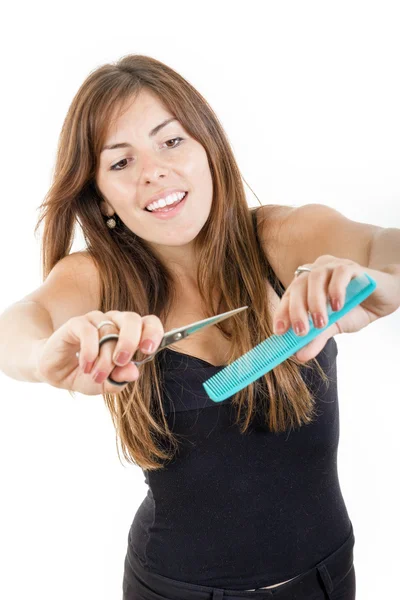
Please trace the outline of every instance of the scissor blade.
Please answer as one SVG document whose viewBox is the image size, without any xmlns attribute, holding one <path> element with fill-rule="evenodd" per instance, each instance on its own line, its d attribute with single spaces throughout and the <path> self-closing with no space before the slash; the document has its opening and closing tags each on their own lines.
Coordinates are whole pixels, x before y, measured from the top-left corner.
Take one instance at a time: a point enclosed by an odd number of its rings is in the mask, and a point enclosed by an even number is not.
<svg viewBox="0 0 400 600">
<path fill-rule="evenodd" d="M 160 349 L 188 336 L 208 326 L 212 325 L 248 308 L 248 306 L 244 306 L 203 320 L 201 320 L 188 325 L 171 330 L 165 334 L 162 344 L 160 345 Z"/>
</svg>

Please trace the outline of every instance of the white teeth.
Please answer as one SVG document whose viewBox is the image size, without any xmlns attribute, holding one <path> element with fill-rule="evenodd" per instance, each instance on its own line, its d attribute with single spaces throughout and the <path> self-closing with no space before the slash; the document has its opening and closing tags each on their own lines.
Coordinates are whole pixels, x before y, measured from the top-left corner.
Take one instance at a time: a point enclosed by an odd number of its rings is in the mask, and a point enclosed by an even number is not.
<svg viewBox="0 0 400 600">
<path fill-rule="evenodd" d="M 154 202 L 150 204 L 146 207 L 149 211 L 153 211 L 159 208 L 163 208 L 168 205 L 170 205 L 176 203 L 179 199 L 179 201 L 185 196 L 185 192 L 181 192 L 183 193 L 174 193 L 164 198 Z"/>
</svg>

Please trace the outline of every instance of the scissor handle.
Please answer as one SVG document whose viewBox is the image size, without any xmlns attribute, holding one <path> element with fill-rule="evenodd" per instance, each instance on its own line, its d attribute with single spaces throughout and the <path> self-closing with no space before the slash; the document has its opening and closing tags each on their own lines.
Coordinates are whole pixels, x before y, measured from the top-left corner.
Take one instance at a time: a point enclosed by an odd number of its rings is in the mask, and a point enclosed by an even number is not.
<svg viewBox="0 0 400 600">
<path fill-rule="evenodd" d="M 118 334 L 108 334 L 104 336 L 99 340 L 99 349 L 106 342 L 112 340 L 118 340 L 119 336 Z M 156 353 L 156 351 L 140 361 L 136 361 L 134 360 L 128 361 L 133 363 L 138 366 L 152 360 Z M 114 380 L 109 376 L 106 380 L 115 385 L 123 386 L 128 383 L 127 381 L 123 382 L 118 382 Z"/>
</svg>

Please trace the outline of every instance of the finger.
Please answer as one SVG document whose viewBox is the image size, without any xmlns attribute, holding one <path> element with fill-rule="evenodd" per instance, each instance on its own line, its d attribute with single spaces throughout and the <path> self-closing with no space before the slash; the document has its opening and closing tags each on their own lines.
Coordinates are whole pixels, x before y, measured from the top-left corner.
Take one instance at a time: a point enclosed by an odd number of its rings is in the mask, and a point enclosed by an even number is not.
<svg viewBox="0 0 400 600">
<path fill-rule="evenodd" d="M 328 321 L 327 304 L 328 287 L 333 271 L 325 267 L 316 269 L 309 273 L 307 284 L 307 299 L 306 303 L 307 311 L 311 314 L 314 326 L 320 329 L 326 326 Z"/>
<path fill-rule="evenodd" d="M 280 303 L 276 312 L 275 311 L 273 328 L 275 335 L 281 335 L 285 333 L 290 325 L 289 308 L 290 294 L 288 290 L 287 290 L 282 297 Z M 279 325 L 282 324 L 282 327 Z"/>
<path fill-rule="evenodd" d="M 333 272 L 327 292 L 330 304 L 333 310 L 336 311 L 340 310 L 344 306 L 346 295 L 346 289 L 352 278 L 361 274 L 364 272 L 362 268 L 354 262 L 350 264 L 341 264 L 336 266 Z"/>
<path fill-rule="evenodd" d="M 143 353 L 152 354 L 159 346 L 164 335 L 164 328 L 159 318 L 155 315 L 149 315 L 142 317 L 135 313 L 127 312 L 125 313 L 120 313 L 118 317 L 114 319 L 119 325 L 119 338 L 113 354 L 113 362 L 121 366 L 132 360 L 139 360 L 143 357 L 135 356 L 138 346 Z"/>
<path fill-rule="evenodd" d="M 118 328 L 118 333 L 119 337 L 112 349 L 111 358 L 113 365 L 123 366 L 128 364 L 133 358 L 138 348 L 142 334 L 143 324 L 142 317 L 137 313 L 129 311 L 122 312 L 118 311 L 109 311 L 107 314 L 108 318 L 115 322 Z"/>
<path fill-rule="evenodd" d="M 107 391 L 107 386 L 109 385 L 114 386 L 115 390 L 115 385 L 109 380 L 110 378 L 115 381 L 119 384 L 123 383 L 126 384 L 130 382 L 136 381 L 139 377 L 140 373 L 138 368 L 133 362 L 129 362 L 128 364 L 122 367 L 117 366 L 113 365 L 113 368 L 109 374 L 104 382 Z M 118 389 L 121 390 L 121 385 L 117 385 Z"/>
<path fill-rule="evenodd" d="M 88 318 L 92 324 L 97 336 L 97 355 L 90 371 L 90 373 L 94 382 L 99 384 L 103 383 L 106 378 L 109 374 L 114 366 L 112 360 L 113 351 L 118 340 L 108 340 L 100 346 L 99 343 L 100 339 L 105 336 L 111 334 L 119 335 L 119 330 L 116 325 L 106 324 L 99 329 L 98 326 L 102 320 L 111 320 L 106 312 L 98 316 L 88 316 Z"/>
<path fill-rule="evenodd" d="M 298 351 L 295 355 L 298 360 L 302 362 L 306 362 L 317 356 L 322 350 L 326 344 L 328 338 L 326 337 L 324 332 L 318 336 Z"/>
<path fill-rule="evenodd" d="M 341 332 L 336 322 L 332 325 L 307 344 L 297 352 L 295 353 L 295 357 L 301 362 L 306 362 L 316 357 L 322 350 L 325 346 L 328 340 L 336 334 Z"/>
<path fill-rule="evenodd" d="M 280 335 L 286 332 L 290 326 L 294 326 L 293 320 L 291 318 L 291 305 L 294 305 L 295 300 L 291 299 L 292 294 L 298 295 L 296 297 L 304 298 L 305 293 L 304 288 L 307 282 L 308 272 L 303 272 L 294 278 L 282 297 L 278 309 L 275 314 L 274 319 L 274 333 Z M 304 319 L 304 310 L 302 313 L 302 317 L 297 320 L 302 323 Z M 299 282 L 303 291 L 299 294 L 298 290 Z M 284 327 L 279 331 L 279 322 L 283 323 Z M 312 265 L 303 265 L 307 267 Z M 308 322 L 308 314 L 307 316 L 307 324 Z"/>
<path fill-rule="evenodd" d="M 84 316 L 74 317 L 68 321 L 68 328 L 69 330 L 79 343 L 80 349 L 76 356 L 79 358 L 79 367 L 86 373 L 88 373 L 92 367 L 98 356 L 99 348 L 98 339 L 99 339 L 97 329 L 88 317 L 85 314 Z M 103 318 L 103 313 L 98 311 Z"/>
<path fill-rule="evenodd" d="M 155 315 L 147 315 L 142 318 L 143 326 L 141 339 L 140 344 L 140 348 L 143 352 L 151 354 L 157 350 L 164 336 L 165 331 L 162 323 L 160 319 Z"/>
<path fill-rule="evenodd" d="M 303 336 L 307 334 L 309 330 L 308 314 L 307 310 L 308 304 L 307 300 L 308 278 L 308 274 L 303 276 L 299 276 L 296 280 L 292 282 L 289 303 L 289 317 L 290 323 L 294 331 L 297 336 Z"/>
<path fill-rule="evenodd" d="M 102 384 L 114 368 L 112 358 L 114 349 L 118 340 L 108 340 L 100 346 L 99 343 L 100 339 L 110 334 L 114 334 L 119 335 L 119 329 L 120 315 L 119 311 L 109 311 L 105 313 L 98 311 L 92 311 L 86 315 L 88 321 L 92 324 L 97 336 L 97 356 L 90 371 L 92 378 L 95 383 Z M 102 325 L 99 330 L 98 327 L 102 321 L 108 321 L 113 322 Z M 86 372 L 90 372 L 88 368 Z"/>
<path fill-rule="evenodd" d="M 82 331 L 81 340 L 80 364 L 83 368 L 85 361 L 87 366 L 84 372 L 89 375 L 89 372 L 96 383 L 102 384 L 103 392 L 110 392 L 115 393 L 116 387 L 120 391 L 125 386 L 118 386 L 114 385 L 110 382 L 104 384 L 105 379 L 112 373 L 114 378 L 114 374 L 113 370 L 115 366 L 112 362 L 112 349 L 116 346 L 116 341 L 109 340 L 99 348 L 99 340 L 106 335 L 113 333 L 118 335 L 119 331 L 117 325 L 107 324 L 103 325 L 99 331 L 98 326 L 102 321 L 111 320 L 110 315 L 99 311 L 92 311 L 83 317 L 78 317 L 77 320 Z M 122 369 L 117 367 L 118 370 L 115 375 L 115 381 L 121 382 L 124 381 L 128 382 L 136 380 L 139 376 L 139 371 L 132 362 L 129 368 Z M 117 316 L 114 313 L 113 318 Z"/>
<path fill-rule="evenodd" d="M 118 393 L 125 388 L 125 386 L 132 382 L 137 380 L 139 376 L 138 368 L 132 362 L 122 368 L 114 365 L 111 371 L 105 378 L 101 384 L 99 393 L 111 393 L 113 394 Z"/>
</svg>

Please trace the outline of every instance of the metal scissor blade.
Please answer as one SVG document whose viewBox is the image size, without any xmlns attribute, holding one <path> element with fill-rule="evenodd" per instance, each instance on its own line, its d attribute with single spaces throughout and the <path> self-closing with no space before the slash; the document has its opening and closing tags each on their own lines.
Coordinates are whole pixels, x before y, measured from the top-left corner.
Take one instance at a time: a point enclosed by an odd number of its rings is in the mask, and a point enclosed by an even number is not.
<svg viewBox="0 0 400 600">
<path fill-rule="evenodd" d="M 244 306 L 203 320 L 201 320 L 188 325 L 173 329 L 165 333 L 162 341 L 159 347 L 159 350 L 192 334 L 208 326 L 212 325 L 248 308 L 248 306 Z"/>
</svg>

